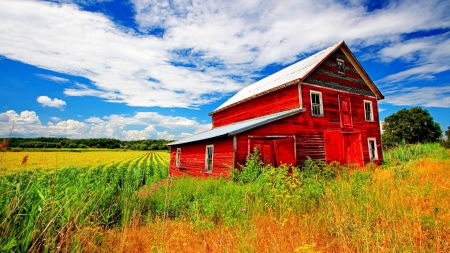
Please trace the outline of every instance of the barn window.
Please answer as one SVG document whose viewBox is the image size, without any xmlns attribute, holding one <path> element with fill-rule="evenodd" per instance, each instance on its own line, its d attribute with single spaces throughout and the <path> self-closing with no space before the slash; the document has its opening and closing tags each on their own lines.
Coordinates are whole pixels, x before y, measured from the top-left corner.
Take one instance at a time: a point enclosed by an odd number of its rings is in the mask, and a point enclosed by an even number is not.
<svg viewBox="0 0 450 253">
<path fill-rule="evenodd" d="M 345 67 L 344 60 L 340 59 L 337 59 L 337 64 L 338 72 L 341 73 L 345 73 Z"/>
<path fill-rule="evenodd" d="M 374 138 L 368 138 L 368 141 L 369 155 L 370 160 L 378 160 L 377 147 L 376 143 L 376 139 Z"/>
<path fill-rule="evenodd" d="M 364 103 L 365 119 L 367 121 L 371 121 L 372 123 L 373 119 L 373 114 L 372 101 L 366 101 L 365 99 Z"/>
<path fill-rule="evenodd" d="M 207 145 L 206 148 L 205 166 L 205 172 L 211 173 L 213 169 L 213 156 L 214 146 L 212 145 Z"/>
<path fill-rule="evenodd" d="M 311 91 L 311 107 L 312 115 L 315 116 L 323 116 L 323 112 L 322 97 L 322 93 L 320 92 L 315 91 Z"/>
<path fill-rule="evenodd" d="M 176 159 L 176 167 L 179 168 L 180 166 L 181 149 L 182 148 L 177 148 Z"/>
</svg>

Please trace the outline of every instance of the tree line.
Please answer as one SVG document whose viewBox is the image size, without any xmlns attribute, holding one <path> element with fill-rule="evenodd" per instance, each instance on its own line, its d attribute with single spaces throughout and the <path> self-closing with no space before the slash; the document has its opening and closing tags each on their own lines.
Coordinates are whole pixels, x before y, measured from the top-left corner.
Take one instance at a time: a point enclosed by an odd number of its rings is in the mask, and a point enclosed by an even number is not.
<svg viewBox="0 0 450 253">
<path fill-rule="evenodd" d="M 81 139 L 75 139 L 52 137 L 23 138 L 17 137 L 13 137 L 11 138 L 1 138 L 7 141 L 7 147 L 10 148 L 96 148 L 119 149 L 117 148 L 136 150 L 169 150 L 169 148 L 166 144 L 174 141 L 171 140 L 166 140 L 162 139 L 154 140 L 149 139 L 149 140 L 124 141 L 116 139 L 110 138 Z"/>
</svg>

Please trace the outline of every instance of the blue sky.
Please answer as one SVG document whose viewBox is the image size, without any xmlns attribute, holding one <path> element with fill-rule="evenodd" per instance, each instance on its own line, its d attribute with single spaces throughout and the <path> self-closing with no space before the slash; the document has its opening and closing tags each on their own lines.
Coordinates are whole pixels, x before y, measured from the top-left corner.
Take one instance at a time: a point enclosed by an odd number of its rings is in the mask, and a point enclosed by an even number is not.
<svg viewBox="0 0 450 253">
<path fill-rule="evenodd" d="M 344 40 L 385 96 L 379 105 L 381 120 L 402 108 L 418 106 L 428 109 L 444 131 L 450 124 L 450 14 L 450 2 L 430 0 L 410 1 L 374 1 L 354 0 L 342 1 L 328 0 L 306 1 L 252 0 L 247 1 L 219 0 L 204 1 L 106 0 L 62 0 L 58 1 L 0 0 L 0 136 L 22 137 L 50 136 L 76 138 L 115 138 L 125 140 L 148 139 L 177 139 L 210 129 L 211 120 L 208 114 L 242 88 L 318 51 Z"/>
</svg>

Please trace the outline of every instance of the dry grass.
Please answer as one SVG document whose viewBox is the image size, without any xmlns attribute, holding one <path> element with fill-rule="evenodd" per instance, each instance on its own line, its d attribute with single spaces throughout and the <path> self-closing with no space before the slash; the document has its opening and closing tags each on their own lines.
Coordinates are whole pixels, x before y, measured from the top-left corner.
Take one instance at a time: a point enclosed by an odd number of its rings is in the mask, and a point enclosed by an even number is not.
<svg viewBox="0 0 450 253">
<path fill-rule="evenodd" d="M 360 195 L 349 195 L 356 182 L 339 178 L 334 186 L 326 189 L 326 196 L 316 209 L 309 212 L 295 213 L 288 211 L 284 213 L 275 213 L 269 209 L 263 213 L 249 214 L 248 219 L 232 227 L 220 224 L 210 227 L 202 227 L 192 223 L 188 218 L 171 220 L 155 220 L 147 224 L 137 224 L 123 229 L 104 231 L 102 235 L 104 241 L 93 246 L 89 251 L 96 252 L 400 252 L 450 252 L 450 160 L 446 159 L 420 158 L 400 167 L 385 169 L 380 168 L 372 169 L 372 177 L 360 190 Z"/>
</svg>

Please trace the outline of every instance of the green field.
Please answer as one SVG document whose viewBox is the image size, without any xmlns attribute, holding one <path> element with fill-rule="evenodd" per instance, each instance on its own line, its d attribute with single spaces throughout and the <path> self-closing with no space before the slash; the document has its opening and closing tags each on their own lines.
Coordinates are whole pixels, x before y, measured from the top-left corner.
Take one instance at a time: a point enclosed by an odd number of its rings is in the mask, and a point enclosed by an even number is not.
<svg viewBox="0 0 450 253">
<path fill-rule="evenodd" d="M 0 229 L 0 252 L 48 251 L 79 252 L 450 252 L 450 166 L 449 151 L 435 144 L 405 146 L 385 152 L 385 165 L 378 167 L 372 164 L 361 170 L 356 170 L 336 164 L 327 165 L 310 160 L 300 169 L 288 174 L 288 168 L 274 168 L 262 167 L 255 158 L 249 160 L 242 172 L 234 174 L 233 179 L 174 178 L 166 181 L 168 156 L 159 156 L 154 152 L 117 165 L 92 168 L 72 167 L 55 170 L 33 170 L 2 175 L 0 183 L 1 200 Z"/>
</svg>

